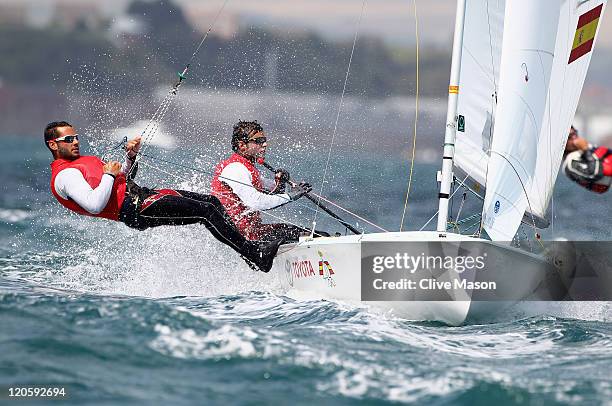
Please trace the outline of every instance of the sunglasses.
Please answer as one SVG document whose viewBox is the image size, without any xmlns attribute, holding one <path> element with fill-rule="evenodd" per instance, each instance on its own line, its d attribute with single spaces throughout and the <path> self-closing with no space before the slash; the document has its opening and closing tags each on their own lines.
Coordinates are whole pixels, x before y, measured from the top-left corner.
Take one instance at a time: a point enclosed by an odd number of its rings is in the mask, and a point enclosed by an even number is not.
<svg viewBox="0 0 612 406">
<path fill-rule="evenodd" d="M 260 145 L 261 145 L 267 142 L 267 141 L 266 137 L 260 137 L 256 138 L 248 139 L 248 142 L 252 142 L 257 144 Z"/>
<path fill-rule="evenodd" d="M 62 142 L 72 143 L 75 141 L 73 140 L 78 140 L 78 134 L 74 135 L 69 135 L 61 137 L 51 140 L 49 141 Z"/>
</svg>

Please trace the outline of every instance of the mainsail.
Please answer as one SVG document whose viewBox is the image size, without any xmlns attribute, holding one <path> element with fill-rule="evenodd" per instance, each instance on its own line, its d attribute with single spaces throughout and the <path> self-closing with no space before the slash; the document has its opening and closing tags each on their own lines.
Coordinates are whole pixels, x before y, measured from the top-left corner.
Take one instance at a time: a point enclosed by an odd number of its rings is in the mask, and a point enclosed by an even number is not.
<svg viewBox="0 0 612 406">
<path fill-rule="evenodd" d="M 470 177 L 470 186 L 480 192 L 480 187 L 485 185 L 489 151 L 493 134 L 493 126 L 496 111 L 504 20 L 505 0 L 471 0 L 466 2 L 462 57 L 461 61 L 460 86 L 457 109 L 458 125 L 456 136 L 455 165 L 460 171 L 459 178 L 466 174 Z"/>
<path fill-rule="evenodd" d="M 467 3 L 461 71 L 455 161 L 457 167 L 479 185 L 486 186 L 483 210 L 484 228 L 493 240 L 511 240 L 527 211 L 529 217 L 545 218 L 560 165 L 568 131 L 575 113 L 590 60 L 605 2 L 601 0 L 511 0 L 471 0 Z"/>
</svg>

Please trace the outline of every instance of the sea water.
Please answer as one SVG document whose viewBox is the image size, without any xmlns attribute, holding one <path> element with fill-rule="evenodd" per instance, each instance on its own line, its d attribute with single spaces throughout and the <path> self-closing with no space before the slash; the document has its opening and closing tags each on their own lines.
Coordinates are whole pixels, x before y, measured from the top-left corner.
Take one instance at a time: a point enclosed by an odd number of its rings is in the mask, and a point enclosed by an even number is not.
<svg viewBox="0 0 612 406">
<path fill-rule="evenodd" d="M 612 357 L 612 311 L 606 303 L 589 303 L 554 317 L 543 310 L 539 316 L 455 328 L 432 322 L 411 322 L 342 303 L 323 301 L 297 301 L 285 296 L 275 275 L 253 272 L 201 226 L 167 227 L 138 232 L 117 223 L 71 215 L 54 200 L 48 191 L 50 155 L 38 138 L 4 137 L 0 167 L 3 185 L 0 204 L 0 388 L 27 386 L 66 387 L 67 401 L 76 404 L 378 404 L 405 402 L 424 404 L 606 404 L 612 397 L 612 379 L 608 373 Z M 324 195 L 387 229 L 398 230 L 406 191 L 409 167 L 401 156 L 354 153 L 334 160 L 330 176 L 324 184 Z M 589 193 L 560 177 L 554 201 L 554 238 L 609 240 L 609 197 Z M 161 175 L 142 165 L 138 179 L 148 186 L 173 186 L 205 192 L 214 162 L 199 162 L 196 151 L 180 149 L 163 155 L 166 159 L 200 166 L 199 171 L 175 168 L 157 161 L 157 165 L 179 176 Z M 439 164 L 416 164 L 404 229 L 419 229 L 437 210 L 435 172 Z M 302 201 L 276 215 L 288 221 L 309 225 L 316 217 L 318 226 L 332 230 L 336 225 Z M 325 156 L 314 164 L 306 154 L 283 163 L 297 176 L 311 181 L 319 191 Z M 468 197 L 462 217 L 472 214 L 479 205 Z"/>
</svg>

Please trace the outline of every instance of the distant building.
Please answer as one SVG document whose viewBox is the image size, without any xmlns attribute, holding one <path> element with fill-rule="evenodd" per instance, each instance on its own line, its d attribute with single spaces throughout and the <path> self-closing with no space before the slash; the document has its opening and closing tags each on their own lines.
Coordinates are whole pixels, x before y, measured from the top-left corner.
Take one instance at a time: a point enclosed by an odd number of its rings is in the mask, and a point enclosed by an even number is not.
<svg viewBox="0 0 612 406">
<path fill-rule="evenodd" d="M 0 25 L 7 26 L 22 26 L 27 25 L 26 22 L 27 7 L 22 4 L 13 4 L 11 5 L 0 3 Z"/>
<path fill-rule="evenodd" d="M 54 10 L 54 14 L 51 20 L 51 23 L 61 25 L 70 30 L 81 27 L 92 29 L 98 29 L 104 24 L 106 20 L 105 16 L 101 12 L 99 6 L 94 3 L 84 4 L 74 4 L 71 2 L 66 3 L 57 1 L 58 2 Z"/>
<path fill-rule="evenodd" d="M 183 11 L 186 18 L 193 27 L 203 33 L 207 31 L 210 27 L 218 13 L 218 10 L 214 10 L 209 5 L 208 7 L 197 4 L 190 3 L 184 5 Z M 220 37 L 227 39 L 231 38 L 240 29 L 240 18 L 238 14 L 230 12 L 226 10 L 226 11 L 220 14 L 219 17 L 214 26 L 214 34 Z"/>
<path fill-rule="evenodd" d="M 0 24 L 4 25 L 21 26 L 40 29 L 55 26 L 71 30 L 80 27 L 93 29 L 98 28 L 107 21 L 112 12 L 101 2 L 90 0 L 0 0 Z"/>
</svg>

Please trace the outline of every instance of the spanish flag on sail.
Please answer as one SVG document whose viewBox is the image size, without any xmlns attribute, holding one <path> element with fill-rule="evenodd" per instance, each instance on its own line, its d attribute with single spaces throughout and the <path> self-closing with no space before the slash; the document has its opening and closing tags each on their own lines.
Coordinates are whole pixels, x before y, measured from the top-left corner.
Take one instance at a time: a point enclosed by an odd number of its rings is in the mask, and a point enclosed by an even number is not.
<svg viewBox="0 0 612 406">
<path fill-rule="evenodd" d="M 602 4 L 580 16 L 578 22 L 571 53 L 570 54 L 568 64 L 569 64 L 591 51 L 593 46 L 594 41 L 598 26 L 600 16 L 604 5 Z"/>
</svg>

